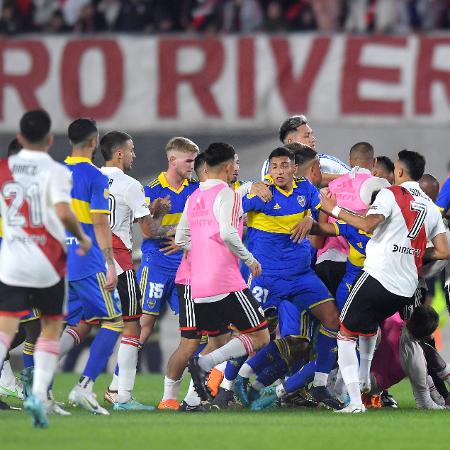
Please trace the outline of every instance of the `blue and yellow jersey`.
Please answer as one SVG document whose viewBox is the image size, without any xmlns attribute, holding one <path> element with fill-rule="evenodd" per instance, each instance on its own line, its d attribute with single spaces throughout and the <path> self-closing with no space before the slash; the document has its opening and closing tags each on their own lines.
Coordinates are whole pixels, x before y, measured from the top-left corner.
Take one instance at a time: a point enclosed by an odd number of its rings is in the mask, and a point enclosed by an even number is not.
<svg viewBox="0 0 450 450">
<path fill-rule="evenodd" d="M 317 211 L 320 206 L 318 191 L 308 180 L 302 178 L 294 181 L 292 192 L 287 192 L 274 185 L 269 186 L 273 196 L 270 202 L 265 203 L 256 196 L 248 195 L 243 198 L 243 208 L 247 215 L 248 236 L 246 241 L 249 249 L 262 266 L 264 275 L 277 275 L 290 276 L 300 274 L 310 269 L 311 255 L 309 239 L 305 239 L 299 243 L 294 243 L 290 238 L 290 230 L 301 220 L 312 211 Z"/>
<path fill-rule="evenodd" d="M 444 184 L 442 186 L 437 199 L 436 202 L 437 205 L 443 214 L 446 214 L 447 212 L 450 208 L 450 178 L 448 178 Z"/>
<path fill-rule="evenodd" d="M 2 224 L 2 218 L 0 215 L 0 246 L 1 244 L 3 235 Z"/>
<path fill-rule="evenodd" d="M 171 203 L 171 210 L 162 218 L 162 226 L 171 226 L 176 227 L 179 222 L 185 206 L 188 197 L 199 187 L 199 183 L 185 179 L 183 183 L 179 189 L 173 188 L 167 180 L 165 172 L 161 172 L 157 178 L 148 185 L 144 187 L 145 196 L 148 203 L 152 202 L 157 198 L 163 198 L 169 195 Z M 146 259 L 146 263 L 153 267 L 156 266 L 165 270 L 176 272 L 181 261 L 182 251 L 169 255 L 164 255 L 160 250 L 164 241 L 160 239 L 144 239 L 141 248 L 143 256 L 142 260 Z"/>
<path fill-rule="evenodd" d="M 349 245 L 349 252 L 346 269 L 346 275 L 353 275 L 358 276 L 362 270 L 366 256 L 366 246 L 371 237 L 372 236 L 342 221 L 334 222 L 334 224 L 336 231 L 336 235 L 345 237 Z"/>
<path fill-rule="evenodd" d="M 109 189 L 108 179 L 88 158 L 78 157 L 67 157 L 64 163 L 72 173 L 73 186 L 71 191 L 72 203 L 71 201 L 72 208 L 84 231 L 92 239 L 92 247 L 86 256 L 79 256 L 76 252 L 78 245 L 74 236 L 67 232 L 68 264 L 68 277 L 69 281 L 73 281 L 82 279 L 97 273 L 105 271 L 105 261 L 101 250 L 96 239 L 92 219 L 92 213 L 100 213 L 109 214 Z"/>
</svg>

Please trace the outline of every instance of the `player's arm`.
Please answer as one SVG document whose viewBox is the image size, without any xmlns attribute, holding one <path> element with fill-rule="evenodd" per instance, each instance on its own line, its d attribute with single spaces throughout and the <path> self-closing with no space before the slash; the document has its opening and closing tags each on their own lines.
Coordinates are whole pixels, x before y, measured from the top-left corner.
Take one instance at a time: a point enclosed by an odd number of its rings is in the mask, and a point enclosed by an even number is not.
<svg viewBox="0 0 450 450">
<path fill-rule="evenodd" d="M 328 190 L 321 191 L 321 210 L 328 214 L 333 216 L 367 233 L 372 234 L 377 227 L 389 217 L 392 209 L 392 200 L 389 196 L 390 192 L 383 189 L 377 196 L 373 204 L 368 211 L 366 216 L 361 216 L 351 211 L 346 210 L 337 206 L 336 196 L 331 194 Z"/>
<path fill-rule="evenodd" d="M 249 267 L 254 277 L 261 275 L 261 267 L 259 263 L 245 247 L 239 235 L 238 228 L 239 224 L 241 205 L 241 196 L 229 189 L 223 189 L 217 196 L 214 205 L 214 212 L 219 224 L 220 236 L 231 252 L 237 256 L 241 260 Z"/>
<path fill-rule="evenodd" d="M 342 176 L 342 174 L 328 173 L 322 173 L 322 181 L 320 186 L 321 188 L 326 187 L 328 187 L 329 183 Z"/>
<path fill-rule="evenodd" d="M 264 202 L 269 202 L 272 198 L 272 194 L 269 188 L 265 183 L 261 182 L 246 182 L 240 186 L 237 190 L 241 195 L 243 197 L 249 194 L 252 196 L 256 196 L 260 198 Z"/>
<path fill-rule="evenodd" d="M 58 217 L 68 231 L 77 239 L 79 246 L 77 253 L 81 256 L 85 255 L 89 250 L 92 244 L 91 239 L 84 232 L 79 222 L 71 209 L 71 196 L 72 180 L 70 172 L 64 167 L 58 164 L 55 167 L 50 183 L 50 192 L 51 200 L 55 208 L 55 211 Z"/>
<path fill-rule="evenodd" d="M 187 211 L 189 199 L 185 202 L 185 206 L 179 223 L 177 226 L 175 234 L 175 244 L 182 249 L 189 252 L 191 243 L 189 223 L 187 215 Z"/>
<path fill-rule="evenodd" d="M 95 236 L 98 244 L 103 254 L 107 266 L 106 281 L 104 288 L 109 291 L 115 290 L 117 284 L 117 275 L 114 261 L 112 245 L 112 234 L 110 226 L 109 217 L 110 212 L 108 199 L 109 193 L 109 187 L 108 178 L 100 173 L 98 173 L 93 181 L 92 194 L 90 201 L 90 209 Z"/>
<path fill-rule="evenodd" d="M 329 237 L 338 236 L 339 234 L 337 226 L 333 223 L 314 222 L 310 231 L 311 236 L 312 235 L 323 236 Z"/>
<path fill-rule="evenodd" d="M 424 261 L 441 260 L 446 260 L 450 258 L 450 253 L 449 244 L 447 236 L 447 231 L 442 218 L 438 209 L 434 207 L 428 209 L 427 213 L 431 216 L 430 221 L 433 225 L 429 232 L 429 237 L 434 247 L 427 248 L 425 252 Z"/>
</svg>

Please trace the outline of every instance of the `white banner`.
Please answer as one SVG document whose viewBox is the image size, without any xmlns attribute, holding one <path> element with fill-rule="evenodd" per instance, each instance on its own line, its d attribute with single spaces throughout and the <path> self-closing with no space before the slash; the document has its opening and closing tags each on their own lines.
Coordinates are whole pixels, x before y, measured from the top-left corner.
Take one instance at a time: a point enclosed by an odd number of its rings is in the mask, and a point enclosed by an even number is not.
<svg viewBox="0 0 450 450">
<path fill-rule="evenodd" d="M 28 109 L 41 107 L 49 111 L 54 121 L 53 131 L 65 132 L 69 123 L 75 118 L 82 116 L 95 118 L 102 129 L 123 129 L 132 132 L 141 131 L 227 129 L 249 129 L 276 128 L 287 115 L 305 112 L 312 122 L 377 123 L 415 122 L 450 124 L 450 35 L 394 37 L 363 37 L 303 35 L 295 34 L 273 37 L 258 35 L 243 37 L 208 38 L 165 37 L 53 37 L 0 40 L 0 132 L 15 132 L 21 115 Z"/>
</svg>

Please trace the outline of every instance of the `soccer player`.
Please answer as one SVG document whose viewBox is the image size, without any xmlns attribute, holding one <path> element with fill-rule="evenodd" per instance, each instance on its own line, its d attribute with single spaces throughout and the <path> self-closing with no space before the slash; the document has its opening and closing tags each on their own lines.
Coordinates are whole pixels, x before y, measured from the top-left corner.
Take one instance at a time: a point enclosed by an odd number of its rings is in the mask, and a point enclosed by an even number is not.
<svg viewBox="0 0 450 450">
<path fill-rule="evenodd" d="M 386 156 L 376 156 L 375 163 L 373 167 L 372 174 L 375 176 L 386 179 L 391 185 L 394 183 L 394 164 L 391 159 Z"/>
<path fill-rule="evenodd" d="M 323 283 L 311 268 L 311 254 L 309 242 L 306 238 L 314 221 L 311 216 L 311 211 L 320 209 L 320 202 L 317 189 L 306 179 L 293 180 L 295 171 L 294 154 L 284 147 L 279 147 L 270 153 L 270 175 L 274 183 L 271 187 L 273 198 L 269 203 L 262 202 L 257 198 L 248 196 L 243 199 L 243 207 L 248 216 L 248 234 L 247 239 L 249 248 L 261 262 L 264 275 L 248 280 L 251 291 L 261 304 L 263 309 L 276 308 L 284 298 L 290 299 L 297 307 L 299 312 L 307 310 L 322 323 L 317 342 L 318 360 L 311 393 L 316 400 L 324 403 L 333 408 L 338 408 L 339 404 L 329 394 L 326 388 L 327 377 L 335 361 L 336 334 L 339 327 L 338 312 L 333 298 Z M 296 241 L 292 235 L 297 226 L 302 235 Z M 297 326 L 291 331 L 282 332 L 282 336 L 289 334 L 298 334 Z M 276 258 L 272 257 L 275 248 L 278 252 Z"/>
<path fill-rule="evenodd" d="M 48 151 L 54 140 L 50 132 L 51 119 L 43 109 L 26 112 L 21 118 L 18 138 L 23 148 L 19 153 L 0 162 L 0 204 L 4 235 L 0 257 L 0 362 L 1 366 L 19 324 L 20 317 L 36 306 L 41 312 L 41 334 L 37 342 L 34 354 L 35 366 L 32 393 L 24 402 L 25 410 L 32 415 L 35 427 L 48 427 L 46 414 L 47 390 L 56 369 L 59 350 L 58 341 L 62 323 L 64 302 L 66 293 L 65 284 L 66 260 L 64 226 L 79 242 L 78 253 L 82 255 L 89 251 L 92 242 L 85 234 L 70 208 L 70 172 L 48 155 Z"/>
<path fill-rule="evenodd" d="M 114 410 L 151 410 L 155 407 L 143 405 L 131 397 L 135 381 L 138 357 L 140 328 L 139 321 L 142 312 L 140 290 L 133 267 L 132 254 L 132 225 L 135 221 L 139 223 L 143 236 L 150 238 L 156 235 L 163 215 L 170 207 L 168 200 L 156 199 L 151 206 L 158 209 L 153 219 L 146 201 L 143 187 L 138 181 L 126 174 L 132 167 L 135 157 L 134 144 L 131 136 L 126 133 L 118 131 L 113 131 L 104 135 L 100 141 L 100 149 L 105 161 L 105 166 L 101 168 L 102 173 L 109 178 L 109 194 L 110 224 L 112 232 L 112 242 L 114 258 L 118 275 L 118 290 L 121 301 L 124 324 L 124 328 L 118 352 L 117 363 L 118 372 L 108 390 L 109 395 L 117 392 L 114 404 Z"/>
<path fill-rule="evenodd" d="M 144 344 L 152 333 L 153 328 L 163 306 L 167 303 L 176 315 L 179 311 L 179 301 L 175 284 L 175 276 L 182 257 L 182 251 L 162 232 L 158 238 L 144 239 L 142 245 L 142 260 L 137 274 L 143 299 L 142 308 L 140 344 Z M 162 220 L 163 231 L 171 231 L 177 226 L 184 208 L 186 200 L 198 187 L 198 183 L 191 180 L 195 159 L 199 151 L 198 146 L 190 140 L 184 137 L 173 137 L 166 146 L 166 151 L 168 162 L 167 172 L 161 172 L 156 179 L 144 188 L 146 198 L 151 202 L 158 198 L 170 197 L 171 208 Z"/>
<path fill-rule="evenodd" d="M 286 119 L 281 125 L 279 131 L 279 139 L 284 145 L 292 143 L 297 143 L 304 144 L 315 150 L 316 138 L 305 115 L 295 115 Z M 323 176 L 321 181 L 323 186 L 327 186 L 329 182 L 333 180 L 339 176 L 349 172 L 350 168 L 344 163 L 332 155 L 323 153 L 319 155 L 320 166 Z M 264 180 L 269 171 L 269 163 L 268 160 L 264 163 L 261 173 L 261 178 Z"/>
<path fill-rule="evenodd" d="M 425 164 L 423 156 L 415 152 L 404 150 L 399 153 L 395 166 L 395 186 L 381 190 L 365 217 L 355 215 L 338 207 L 334 197 L 322 195 L 322 208 L 334 216 L 368 233 L 373 233 L 373 237 L 367 245 L 364 272 L 353 287 L 343 309 L 340 319 L 341 325 L 338 337 L 338 363 L 350 397 L 350 404 L 341 411 L 345 413 L 362 413 L 365 409 L 361 401 L 360 382 L 363 390 L 370 390 L 370 366 L 375 348 L 378 323 L 391 316 L 410 302 L 418 284 L 418 274 L 422 266 L 424 257 L 430 260 L 448 259 L 449 253 L 444 224 L 437 208 L 419 187 L 418 181 L 423 175 Z M 356 340 L 359 335 L 360 370 L 356 353 Z M 435 247 L 426 250 L 426 244 L 430 239 Z"/>
<path fill-rule="evenodd" d="M 269 339 L 267 324 L 260 307 L 248 290 L 239 270 L 239 258 L 247 265 L 256 277 L 261 273 L 261 266 L 244 246 L 241 239 L 243 224 L 242 200 L 240 194 L 235 192 L 228 187 L 233 175 L 235 151 L 230 145 L 223 143 L 212 143 L 204 153 L 208 176 L 208 180 L 200 184 L 200 189 L 193 193 L 186 205 L 176 233 L 176 243 L 190 252 L 192 296 L 195 303 L 195 312 L 199 331 L 214 335 L 221 329 L 231 323 L 239 330 L 240 335 L 231 339 L 227 344 L 204 356 L 190 360 L 189 367 L 195 388 L 201 397 L 208 398 L 204 381 L 205 376 L 217 364 L 230 359 L 249 354 L 268 343 Z"/>
<path fill-rule="evenodd" d="M 450 207 L 450 178 L 448 178 L 443 184 L 436 202 L 444 217 L 448 214 Z"/>
<path fill-rule="evenodd" d="M 72 122 L 68 128 L 68 137 L 72 147 L 72 154 L 64 160 L 72 174 L 73 184 L 71 195 L 73 208 L 86 234 L 91 237 L 93 245 L 89 253 L 81 258 L 78 253 L 79 242 L 70 232 L 67 236 L 68 254 L 69 301 L 69 313 L 66 319 L 71 331 L 66 331 L 60 339 L 72 341 L 77 334 L 76 326 L 82 320 L 87 322 L 100 321 L 100 328 L 91 346 L 88 360 L 79 382 L 69 393 L 69 403 L 82 407 L 95 414 L 109 415 L 108 411 L 100 406 L 93 391 L 93 384 L 105 366 L 123 329 L 122 314 L 120 300 L 116 289 L 117 277 L 112 247 L 112 236 L 109 220 L 109 179 L 91 162 L 98 145 L 99 135 L 95 120 L 81 118 Z M 80 328 L 87 328 L 82 323 Z"/>
</svg>

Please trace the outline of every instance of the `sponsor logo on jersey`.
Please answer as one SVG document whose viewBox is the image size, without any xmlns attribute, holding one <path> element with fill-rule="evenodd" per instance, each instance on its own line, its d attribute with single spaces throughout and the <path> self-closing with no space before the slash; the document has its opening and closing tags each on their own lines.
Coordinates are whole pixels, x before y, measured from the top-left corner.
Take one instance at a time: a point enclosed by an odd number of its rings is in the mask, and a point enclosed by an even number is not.
<svg viewBox="0 0 450 450">
<path fill-rule="evenodd" d="M 306 203 L 306 199 L 305 196 L 299 195 L 298 197 L 297 195 L 297 200 L 300 205 L 300 206 L 305 207 Z"/>
<path fill-rule="evenodd" d="M 402 246 L 396 245 L 398 244 L 393 244 L 393 252 L 396 252 L 404 254 L 419 256 L 421 255 L 421 250 L 419 249 L 415 249 L 411 247 Z"/>
</svg>

